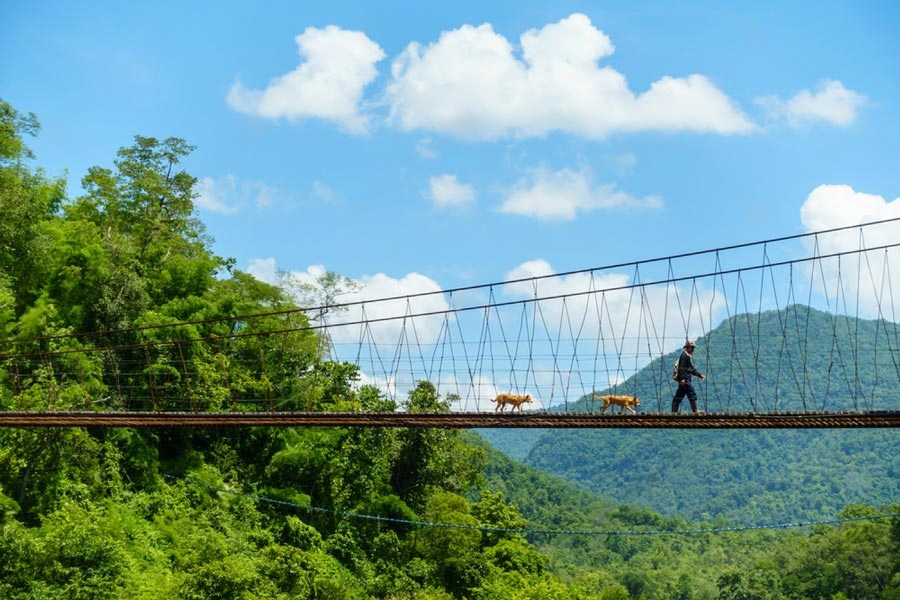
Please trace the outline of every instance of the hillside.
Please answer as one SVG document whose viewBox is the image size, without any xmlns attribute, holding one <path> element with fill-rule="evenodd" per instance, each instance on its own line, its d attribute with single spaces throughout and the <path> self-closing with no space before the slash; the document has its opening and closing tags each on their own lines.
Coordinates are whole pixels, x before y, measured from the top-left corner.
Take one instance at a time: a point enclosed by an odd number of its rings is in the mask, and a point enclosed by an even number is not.
<svg viewBox="0 0 900 600">
<path fill-rule="evenodd" d="M 671 430 L 483 430 L 478 433 L 509 456 L 619 502 L 646 507 L 666 515 L 694 519 L 724 518 L 748 524 L 827 519 L 849 503 L 891 503 L 900 498 L 900 432 L 889 430 L 728 430 L 717 431 Z M 796 304 L 780 311 L 734 316 L 698 341 L 697 364 L 710 378 L 696 384 L 701 406 L 714 412 L 730 406 L 732 411 L 752 410 L 752 398 L 760 410 L 810 410 L 897 409 L 894 324 L 837 317 Z M 673 353 L 643 369 L 617 388 L 643 397 L 642 411 L 655 412 L 658 406 L 667 407 L 675 386 L 661 380 L 678 353 Z M 568 410 L 597 410 L 587 396 L 568 406 Z M 832 345 L 837 330 L 849 341 Z M 773 390 L 771 396 L 761 397 L 756 390 Z"/>
<path fill-rule="evenodd" d="M 900 382 L 900 327 L 883 319 L 869 320 L 834 315 L 806 306 L 795 304 L 782 309 L 733 316 L 696 341 L 695 363 L 708 379 L 696 388 L 701 409 L 711 412 L 768 412 L 862 410 L 898 410 L 900 406 L 896 391 Z M 674 390 L 670 376 L 672 366 L 681 352 L 679 348 L 655 360 L 615 387 L 596 392 L 639 395 L 644 412 L 668 411 Z M 597 410 L 596 402 L 587 391 L 582 397 L 569 400 L 564 408 L 570 411 Z M 551 410 L 563 410 L 561 404 Z"/>
</svg>

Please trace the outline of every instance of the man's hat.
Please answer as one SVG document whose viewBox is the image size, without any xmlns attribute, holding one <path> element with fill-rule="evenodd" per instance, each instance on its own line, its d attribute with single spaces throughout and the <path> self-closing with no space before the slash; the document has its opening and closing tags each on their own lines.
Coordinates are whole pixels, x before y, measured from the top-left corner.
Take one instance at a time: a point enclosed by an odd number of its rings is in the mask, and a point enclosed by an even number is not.
<svg viewBox="0 0 900 600">
<path fill-rule="evenodd" d="M 692 340 L 687 340 L 684 346 L 685 348 L 692 347 L 696 347 L 696 345 L 694 341 Z"/>
</svg>

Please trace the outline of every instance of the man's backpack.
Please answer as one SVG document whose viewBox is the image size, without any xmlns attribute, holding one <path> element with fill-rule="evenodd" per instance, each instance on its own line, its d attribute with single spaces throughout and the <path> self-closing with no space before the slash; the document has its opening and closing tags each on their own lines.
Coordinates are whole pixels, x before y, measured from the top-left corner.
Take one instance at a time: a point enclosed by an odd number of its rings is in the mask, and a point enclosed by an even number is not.
<svg viewBox="0 0 900 600">
<path fill-rule="evenodd" d="M 673 366 L 672 380 L 676 381 L 680 381 L 679 376 L 679 370 L 680 356 L 675 362 Z"/>
</svg>

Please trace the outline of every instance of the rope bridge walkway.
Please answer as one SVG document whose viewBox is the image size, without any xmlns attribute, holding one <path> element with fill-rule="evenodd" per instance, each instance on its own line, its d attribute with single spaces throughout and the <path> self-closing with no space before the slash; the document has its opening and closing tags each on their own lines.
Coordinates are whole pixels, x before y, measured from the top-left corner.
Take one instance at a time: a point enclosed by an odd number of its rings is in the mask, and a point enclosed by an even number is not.
<svg viewBox="0 0 900 600">
<path fill-rule="evenodd" d="M 27 339 L 0 339 L 0 426 L 194 426 L 307 425 L 448 427 L 654 427 L 677 428 L 766 427 L 895 427 L 900 421 L 900 333 L 893 281 L 900 281 L 900 219 L 893 219 L 666 257 L 558 273 L 538 261 L 501 282 L 382 298 L 367 298 L 364 288 L 354 300 L 313 307 L 176 322 L 162 317 L 127 330 L 59 334 Z M 669 408 L 676 385 L 671 379 L 672 367 L 688 337 L 698 342 L 693 361 L 707 379 L 695 383 L 702 414 L 670 414 Z M 419 411 L 406 400 L 421 381 L 432 383 L 446 410 Z M 610 394 L 638 396 L 634 412 L 603 411 L 597 397 Z M 493 402 L 500 392 L 529 397 L 517 413 Z M 356 392 L 342 385 L 349 370 Z M 364 389 L 379 390 L 377 402 Z"/>
<path fill-rule="evenodd" d="M 216 413 L 112 411 L 100 412 L 11 412 L 0 412 L 0 426 L 11 427 L 128 427 L 132 428 L 290 426 L 461 428 L 576 428 L 683 429 L 770 429 L 891 428 L 900 426 L 900 411 L 881 411 L 765 414 L 761 413 L 700 414 L 694 415 L 659 413 L 627 415 L 600 415 L 596 413 L 561 413 L 539 412 L 516 415 L 495 415 L 488 413 L 418 413 L 406 412 L 374 413 L 234 412 Z"/>
</svg>

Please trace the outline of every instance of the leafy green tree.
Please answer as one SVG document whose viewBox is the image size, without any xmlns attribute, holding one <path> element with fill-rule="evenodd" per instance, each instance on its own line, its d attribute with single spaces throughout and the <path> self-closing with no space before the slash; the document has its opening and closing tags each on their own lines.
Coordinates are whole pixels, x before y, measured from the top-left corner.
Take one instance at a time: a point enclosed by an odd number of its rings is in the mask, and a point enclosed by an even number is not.
<svg viewBox="0 0 900 600">
<path fill-rule="evenodd" d="M 341 296 L 349 296 L 359 291 L 363 286 L 352 279 L 340 275 L 334 272 L 328 271 L 317 276 L 314 283 L 302 282 L 288 272 L 278 271 L 278 283 L 281 288 L 287 290 L 300 307 L 304 307 L 304 313 L 310 322 L 327 325 L 328 315 L 345 313 L 349 308 L 340 303 L 345 300 Z M 319 335 L 320 347 L 320 355 L 323 359 L 329 355 L 332 349 L 332 343 L 326 326 Z"/>
<path fill-rule="evenodd" d="M 858 520 L 844 523 L 837 527 L 817 526 L 802 550 L 786 570 L 784 577 L 786 595 L 791 598 L 808 597 L 831 597 L 840 592 L 851 598 L 866 599 L 880 598 L 890 583 L 896 564 L 895 556 L 884 552 L 890 545 L 890 524 L 876 520 Z M 853 519 L 876 514 L 875 508 L 864 506 L 849 506 L 840 513 L 843 518 Z"/>
<path fill-rule="evenodd" d="M 531 546 L 522 538 L 520 539 L 502 539 L 495 545 L 489 547 L 483 551 L 483 555 L 487 561 L 505 571 L 540 575 L 546 571 L 549 564 L 547 557 Z"/>
<path fill-rule="evenodd" d="M 0 485 L 0 526 L 12 520 L 16 514 L 20 509 L 16 502 L 3 493 L 3 489 Z"/>
<path fill-rule="evenodd" d="M 417 428 L 407 428 L 400 431 L 398 456 L 392 468 L 391 485 L 400 497 L 415 510 L 422 509 L 434 486 L 441 484 L 445 489 L 458 493 L 467 491 L 478 483 L 484 460 L 483 450 L 462 444 L 458 431 Z M 450 402 L 440 399 L 434 384 L 421 380 L 409 394 L 409 398 L 403 407 L 410 412 L 450 412 Z"/>
<path fill-rule="evenodd" d="M 180 587 L 178 597 L 188 600 L 229 600 L 237 598 L 250 598 L 254 596 L 262 582 L 259 574 L 253 561 L 242 557 L 229 555 L 221 559 L 208 562 L 201 564 L 189 574 Z"/>
<path fill-rule="evenodd" d="M 483 490 L 479 501 L 472 506 L 472 514 L 482 526 L 493 529 L 486 529 L 483 534 L 483 547 L 496 545 L 500 540 L 518 539 L 522 536 L 514 531 L 527 527 L 528 521 L 522 517 L 517 507 L 507 504 L 504 500 L 503 493 Z"/>
<path fill-rule="evenodd" d="M 466 499 L 454 493 L 439 491 L 429 497 L 423 516 L 428 522 L 459 526 L 457 527 L 423 527 L 416 536 L 425 557 L 439 564 L 444 563 L 451 559 L 475 554 L 481 542 L 481 531 L 476 528 L 477 521 L 470 513 L 470 505 Z"/>
<path fill-rule="evenodd" d="M 736 569 L 718 576 L 717 584 L 719 593 L 717 597 L 721 600 L 775 600 L 783 597 L 779 589 L 780 585 L 777 572 L 773 570 L 764 571 L 753 569 Z"/>
<path fill-rule="evenodd" d="M 119 150 L 114 170 L 98 167 L 92 167 L 82 181 L 86 194 L 65 209 L 70 220 L 90 222 L 97 227 L 106 255 L 111 258 L 109 270 L 102 286 L 93 288 L 93 313 L 86 316 L 84 327 L 88 330 L 125 328 L 131 326 L 139 315 L 150 306 L 161 305 L 176 297 L 201 296 L 211 287 L 216 270 L 226 263 L 210 253 L 203 225 L 194 216 L 193 189 L 196 179 L 178 166 L 194 148 L 179 138 L 168 138 L 163 141 L 148 137 L 136 136 L 134 145 Z"/>
<path fill-rule="evenodd" d="M 8 311 L 17 318 L 34 299 L 47 275 L 44 264 L 51 246 L 51 237 L 46 228 L 59 209 L 65 196 L 64 178 L 50 179 L 40 170 L 34 171 L 27 165 L 33 155 L 25 143 L 24 136 L 36 136 L 40 128 L 35 114 L 23 115 L 0 98 L 0 289 L 13 296 L 0 303 L 0 315 Z"/>
</svg>

